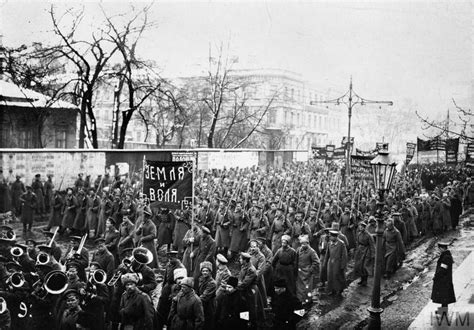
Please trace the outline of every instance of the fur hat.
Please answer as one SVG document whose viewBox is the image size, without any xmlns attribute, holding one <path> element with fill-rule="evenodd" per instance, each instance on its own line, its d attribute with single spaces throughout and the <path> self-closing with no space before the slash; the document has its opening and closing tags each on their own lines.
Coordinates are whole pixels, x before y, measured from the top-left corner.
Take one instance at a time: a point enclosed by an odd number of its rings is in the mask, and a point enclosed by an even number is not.
<svg viewBox="0 0 474 330">
<path fill-rule="evenodd" d="M 178 278 L 186 278 L 187 276 L 187 272 L 186 268 L 178 268 L 173 271 L 173 278 L 175 282 Z"/>
<path fill-rule="evenodd" d="M 139 282 L 139 278 L 138 274 L 134 273 L 126 273 L 121 276 L 121 281 L 124 286 L 127 283 L 132 282 L 136 284 Z"/>
<path fill-rule="evenodd" d="M 191 288 L 193 288 L 194 284 L 194 280 L 193 277 L 185 277 L 181 282 L 181 286 L 187 286 Z"/>
<path fill-rule="evenodd" d="M 213 268 L 212 263 L 208 261 L 203 261 L 205 262 L 200 263 L 200 271 L 201 271 L 205 268 L 206 268 L 210 271 L 212 272 Z"/>
</svg>

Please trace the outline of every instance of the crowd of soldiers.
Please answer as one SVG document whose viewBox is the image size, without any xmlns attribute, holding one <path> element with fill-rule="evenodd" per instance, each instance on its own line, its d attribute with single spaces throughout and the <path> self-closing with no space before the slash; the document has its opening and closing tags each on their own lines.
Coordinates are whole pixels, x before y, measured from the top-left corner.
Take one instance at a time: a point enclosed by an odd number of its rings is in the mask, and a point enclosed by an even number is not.
<svg viewBox="0 0 474 330">
<path fill-rule="evenodd" d="M 285 165 L 282 169 L 238 168 L 197 172 L 195 179 L 195 203 L 176 210 L 153 204 L 141 192 L 140 176 L 111 178 L 108 174 L 94 178 L 78 176 L 75 185 L 61 191 L 62 180 L 54 181 L 50 174 L 44 183 L 39 173 L 27 187 L 18 175 L 15 179 L 1 178 L 2 210 L 13 213 L 23 223 L 23 237 L 9 226 L 3 225 L 0 240 L 0 275 L 3 280 L 0 289 L 0 329 L 31 329 L 232 329 L 292 329 L 303 314 L 320 295 L 340 296 L 347 287 L 348 262 L 354 260 L 351 277 L 364 287 L 373 273 L 376 219 L 384 219 L 383 246 L 383 275 L 388 278 L 401 266 L 409 243 L 421 236 L 439 235 L 456 228 L 461 212 L 474 204 L 474 189 L 468 169 L 450 175 L 450 179 L 426 191 L 422 185 L 423 169 L 397 175 L 390 191 L 386 193 L 384 203 L 380 202 L 371 182 L 352 179 L 343 180 L 338 168 L 309 162 Z M 32 226 L 36 220 L 47 220 L 44 243 L 32 238 Z M 66 250 L 57 242 L 70 242 Z"/>
</svg>

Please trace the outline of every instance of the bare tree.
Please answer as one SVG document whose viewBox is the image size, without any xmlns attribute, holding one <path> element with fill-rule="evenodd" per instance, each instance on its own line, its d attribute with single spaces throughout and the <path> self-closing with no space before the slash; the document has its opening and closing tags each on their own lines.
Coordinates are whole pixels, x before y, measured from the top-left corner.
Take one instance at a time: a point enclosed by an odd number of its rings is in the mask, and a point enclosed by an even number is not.
<svg viewBox="0 0 474 330">
<path fill-rule="evenodd" d="M 453 137 L 459 137 L 461 141 L 468 142 L 474 142 L 474 137 L 468 135 L 470 134 L 469 130 L 472 123 L 474 119 L 474 114 L 471 109 L 466 109 L 459 107 L 454 98 L 452 100 L 456 110 L 456 114 L 455 115 L 459 121 L 459 123 L 453 122 L 448 115 L 446 119 L 437 121 L 428 118 L 423 116 L 416 112 L 416 114 L 421 121 L 423 125 L 423 130 L 430 130 L 435 132 L 434 136 L 449 135 Z M 458 129 L 455 129 L 457 125 Z"/>
<path fill-rule="evenodd" d="M 104 77 L 106 67 L 108 63 L 118 49 L 116 45 L 109 40 L 108 35 L 110 28 L 106 25 L 102 28 L 92 30 L 90 40 L 82 40 L 75 36 L 84 16 L 84 9 L 76 11 L 68 10 L 58 18 L 54 10 L 54 6 L 51 6 L 50 13 L 52 21 L 54 33 L 60 38 L 60 44 L 50 49 L 58 56 L 65 59 L 76 68 L 77 74 L 77 78 L 72 78 L 65 82 L 65 85 L 74 84 L 73 92 L 79 104 L 80 110 L 79 143 L 79 148 L 84 148 L 86 135 L 91 142 L 93 148 L 98 148 L 97 130 L 93 102 L 94 94 L 97 86 Z M 68 28 L 62 24 L 64 20 L 71 22 Z"/>
</svg>

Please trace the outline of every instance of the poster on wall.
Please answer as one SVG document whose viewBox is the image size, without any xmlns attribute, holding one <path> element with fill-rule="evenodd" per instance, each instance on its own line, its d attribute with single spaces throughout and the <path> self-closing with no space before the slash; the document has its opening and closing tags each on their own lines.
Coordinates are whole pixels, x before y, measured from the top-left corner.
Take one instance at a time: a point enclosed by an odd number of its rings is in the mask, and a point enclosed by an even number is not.
<svg viewBox="0 0 474 330">
<path fill-rule="evenodd" d="M 193 175 L 194 163 L 190 161 L 172 162 L 168 162 L 144 160 L 143 181 L 143 193 L 149 198 L 151 207 L 166 207 L 172 209 L 181 209 L 192 200 L 193 188 Z"/>
</svg>

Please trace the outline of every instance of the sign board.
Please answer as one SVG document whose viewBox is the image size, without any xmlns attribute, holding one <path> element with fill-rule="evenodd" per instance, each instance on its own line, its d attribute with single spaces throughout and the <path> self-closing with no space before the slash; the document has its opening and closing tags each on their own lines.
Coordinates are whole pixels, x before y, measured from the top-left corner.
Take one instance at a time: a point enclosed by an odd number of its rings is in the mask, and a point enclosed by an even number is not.
<svg viewBox="0 0 474 330">
<path fill-rule="evenodd" d="M 334 155 L 335 145 L 326 145 L 326 155 L 327 159 L 332 159 Z"/>
<path fill-rule="evenodd" d="M 474 143 L 468 143 L 466 149 L 466 156 L 465 161 L 467 166 L 474 167 Z"/>
<path fill-rule="evenodd" d="M 356 180 L 373 181 L 373 177 L 372 170 L 370 164 L 371 160 L 376 156 L 365 156 L 351 155 L 351 176 Z"/>
<path fill-rule="evenodd" d="M 406 145 L 406 164 L 408 165 L 412 159 L 414 155 L 416 146 L 417 145 L 416 143 L 412 143 L 408 142 Z"/>
<path fill-rule="evenodd" d="M 376 143 L 376 148 L 377 152 L 380 150 L 388 150 L 389 146 L 389 143 L 379 142 Z"/>
<path fill-rule="evenodd" d="M 173 151 L 172 153 L 171 151 L 171 157 L 173 162 L 186 161 L 192 161 L 196 162 L 196 153 L 194 152 L 177 152 Z"/>
<path fill-rule="evenodd" d="M 313 145 L 312 150 L 312 159 L 326 159 L 326 148 L 324 147 L 314 147 Z"/>
<path fill-rule="evenodd" d="M 336 148 L 334 151 L 333 159 L 337 160 L 340 159 L 344 159 L 345 157 L 346 149 L 343 147 L 339 148 Z"/>
<path fill-rule="evenodd" d="M 177 162 L 166 162 L 145 160 L 143 174 L 143 192 L 149 199 L 152 207 L 165 207 L 173 209 L 182 209 L 185 204 L 192 198 L 193 190 L 193 175 L 194 163 L 185 161 Z"/>
<path fill-rule="evenodd" d="M 459 142 L 459 138 L 455 138 L 457 139 L 447 139 L 446 142 L 446 154 L 445 152 L 446 160 L 446 164 L 451 165 L 456 165 L 458 161 L 457 156 L 458 156 Z"/>
</svg>

